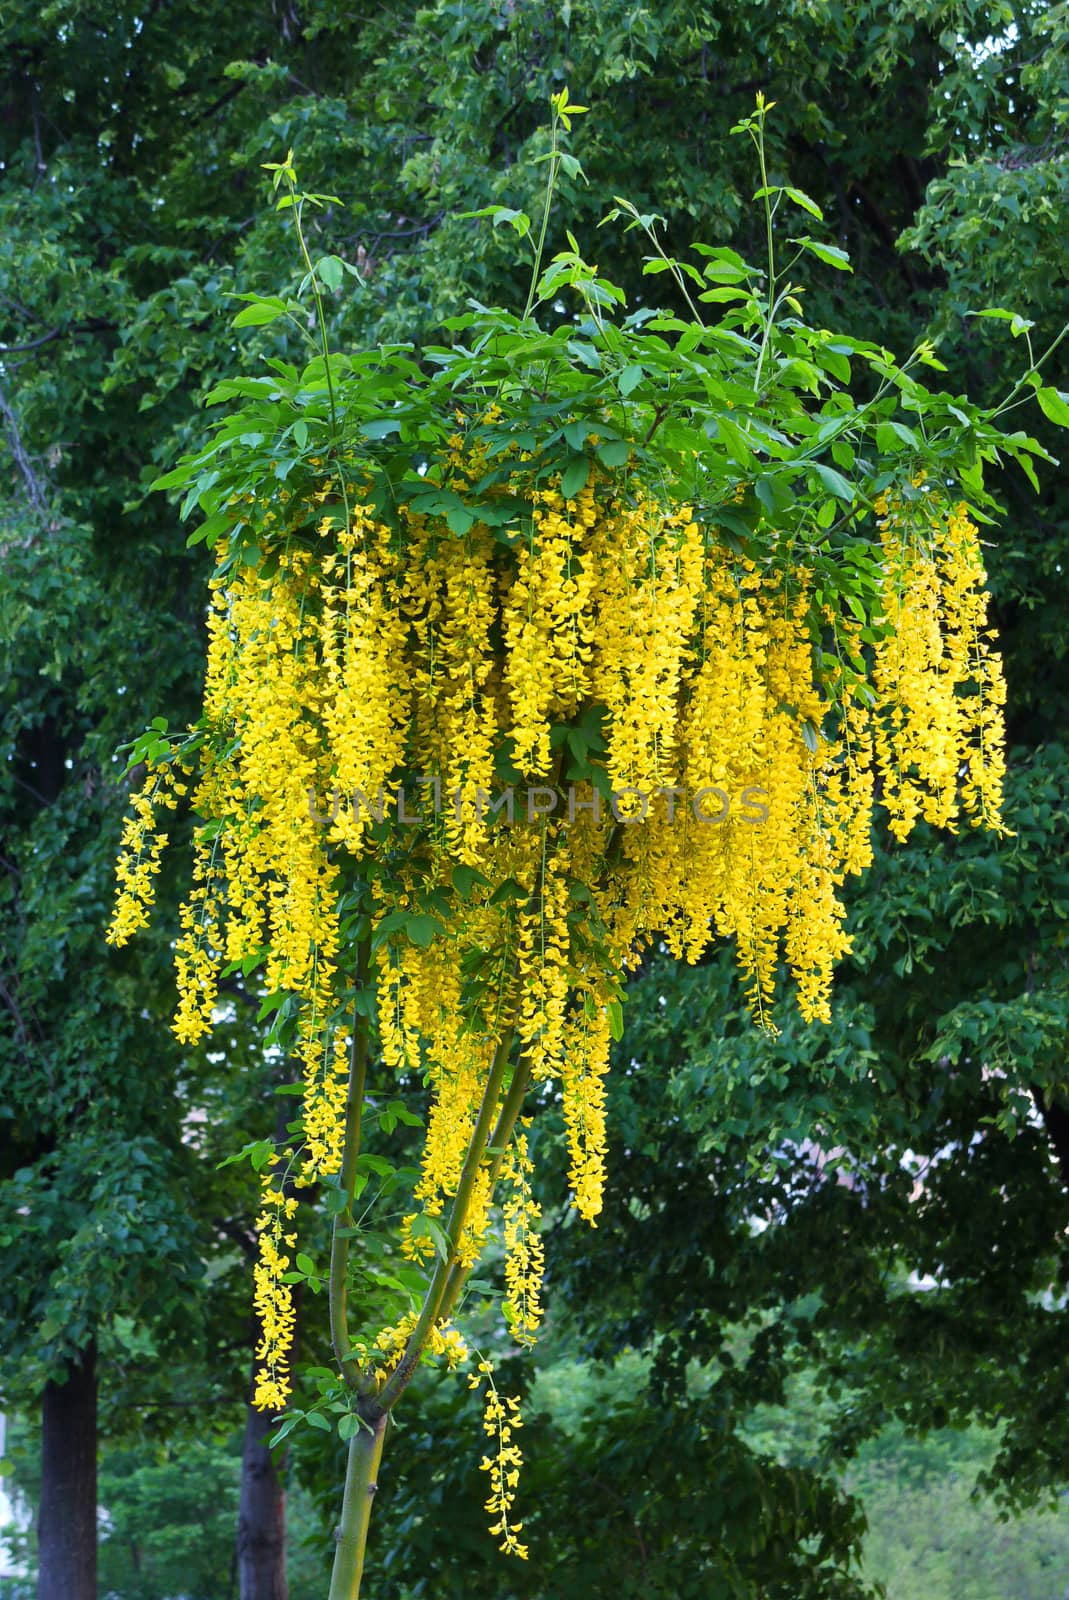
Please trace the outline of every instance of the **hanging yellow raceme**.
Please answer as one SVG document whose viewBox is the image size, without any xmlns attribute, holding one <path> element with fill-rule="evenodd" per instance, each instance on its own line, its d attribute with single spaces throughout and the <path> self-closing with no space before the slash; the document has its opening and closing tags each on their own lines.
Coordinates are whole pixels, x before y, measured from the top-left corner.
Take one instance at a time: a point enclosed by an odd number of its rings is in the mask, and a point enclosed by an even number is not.
<svg viewBox="0 0 1069 1600">
<path fill-rule="evenodd" d="M 529 515 L 502 529 L 477 523 L 463 533 L 402 505 L 389 525 L 377 519 L 360 483 L 325 475 L 302 504 L 288 498 L 265 510 L 258 554 L 218 544 L 203 717 L 190 773 L 161 761 L 149 773 L 125 831 L 111 941 L 121 945 L 148 917 L 163 839 L 154 819 L 191 785 L 200 831 L 178 946 L 178 1038 L 193 1043 L 210 1027 L 225 964 L 260 960 L 266 992 L 293 995 L 306 1099 L 293 1177 L 297 1188 L 339 1171 L 351 1021 L 342 1004 L 354 970 L 338 925 L 339 891 L 357 875 L 368 884 L 379 1051 L 387 1069 L 422 1073 L 432 1095 L 423 1154 L 402 1244 L 409 1258 L 434 1265 L 433 1222 L 452 1206 L 495 1058 L 513 1040 L 523 1071 L 561 1097 L 574 1206 L 592 1223 L 601 1209 L 606 1148 L 605 1081 L 622 978 L 655 939 L 694 962 L 714 939 L 732 939 L 754 1013 L 769 1025 L 780 972 L 791 974 L 806 1018 L 827 1018 L 832 967 L 848 947 L 840 888 L 870 861 L 873 806 L 880 800 L 899 839 L 919 820 L 1000 826 L 1003 682 L 988 627 L 979 539 L 966 510 L 918 481 L 879 500 L 880 611 L 867 628 L 819 590 L 788 535 L 765 529 L 766 552 L 745 554 L 707 518 L 592 473 L 571 500 L 557 486 L 526 488 Z M 517 1339 L 533 1340 L 540 1316 L 542 1253 L 524 1136 L 481 1163 L 454 1248 L 461 1269 L 479 1258 L 493 1223 L 494 1182 L 504 1177 L 507 1317 Z M 262 1206 L 255 1302 L 263 1330 L 256 1404 L 275 1411 L 286 1403 L 293 1305 L 286 1277 L 296 1201 L 269 1170 Z M 518 1458 L 515 1416 L 484 1366 L 495 1527 L 506 1545 L 522 1554 L 510 1515 Z M 415 1319 L 362 1338 L 371 1383 L 388 1381 Z M 461 1358 L 459 1336 L 443 1316 L 429 1343 L 451 1363 Z M 476 473 L 458 442 L 452 470 Z"/>
</svg>

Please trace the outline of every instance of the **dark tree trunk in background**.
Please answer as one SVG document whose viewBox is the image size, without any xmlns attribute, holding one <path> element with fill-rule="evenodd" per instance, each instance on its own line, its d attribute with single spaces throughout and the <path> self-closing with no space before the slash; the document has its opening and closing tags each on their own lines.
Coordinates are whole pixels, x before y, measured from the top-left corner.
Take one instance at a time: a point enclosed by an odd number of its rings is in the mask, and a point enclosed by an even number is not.
<svg viewBox="0 0 1069 1600">
<path fill-rule="evenodd" d="M 1042 1117 L 1045 1129 L 1053 1152 L 1056 1157 L 1060 1167 L 1063 1184 L 1069 1189 L 1069 1110 L 1053 1099 L 1048 1104 L 1046 1096 L 1040 1090 L 1033 1090 L 1033 1100 Z"/>
<path fill-rule="evenodd" d="M 284 1491 L 266 1442 L 278 1420 L 248 1405 L 243 1450 L 238 1529 L 239 1600 L 287 1600 Z"/>
<path fill-rule="evenodd" d="M 90 1344 L 63 1383 L 49 1382 L 44 1391 L 42 1410 L 42 1476 L 38 1529 L 39 1559 L 37 1600 L 97 1600 L 97 1461 L 97 1384 L 95 1347 Z"/>
</svg>

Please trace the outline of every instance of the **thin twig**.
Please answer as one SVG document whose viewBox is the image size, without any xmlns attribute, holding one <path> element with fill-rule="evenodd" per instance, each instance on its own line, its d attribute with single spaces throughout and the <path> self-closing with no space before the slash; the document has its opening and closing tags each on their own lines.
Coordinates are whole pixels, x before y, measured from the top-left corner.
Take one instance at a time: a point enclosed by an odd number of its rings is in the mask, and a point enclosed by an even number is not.
<svg viewBox="0 0 1069 1600">
<path fill-rule="evenodd" d="M 23 446 L 15 416 L 1 389 L 0 392 L 0 410 L 5 422 L 13 459 L 24 480 L 31 506 L 41 519 L 45 519 L 45 503 L 42 489 Z"/>
</svg>

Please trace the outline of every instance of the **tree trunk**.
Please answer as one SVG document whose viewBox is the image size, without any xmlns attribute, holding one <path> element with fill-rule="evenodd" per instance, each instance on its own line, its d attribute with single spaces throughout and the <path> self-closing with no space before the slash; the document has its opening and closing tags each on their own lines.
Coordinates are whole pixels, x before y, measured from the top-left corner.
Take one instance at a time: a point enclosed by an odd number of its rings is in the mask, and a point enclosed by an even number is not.
<svg viewBox="0 0 1069 1600">
<path fill-rule="evenodd" d="M 284 1491 L 266 1442 L 278 1420 L 248 1405 L 246 1412 L 238 1527 L 239 1600 L 287 1600 Z"/>
<path fill-rule="evenodd" d="M 42 1410 L 42 1477 L 38 1527 L 38 1600 L 97 1600 L 97 1464 L 97 1384 L 95 1347 L 91 1344 L 82 1354 L 79 1364 L 72 1366 L 64 1383 L 49 1381 L 44 1390 Z"/>
</svg>

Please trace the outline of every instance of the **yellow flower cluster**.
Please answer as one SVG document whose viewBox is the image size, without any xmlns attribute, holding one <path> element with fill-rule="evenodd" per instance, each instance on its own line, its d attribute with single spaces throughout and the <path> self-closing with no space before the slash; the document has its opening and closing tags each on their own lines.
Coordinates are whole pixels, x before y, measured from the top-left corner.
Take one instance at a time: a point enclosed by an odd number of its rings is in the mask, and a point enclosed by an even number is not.
<svg viewBox="0 0 1069 1600">
<path fill-rule="evenodd" d="M 570 1160 L 569 1175 L 576 1209 L 592 1226 L 601 1210 L 605 1174 L 606 1136 L 604 1079 L 609 1067 L 611 1037 L 607 1003 L 598 1002 L 589 994 L 582 1005 L 576 1007 L 570 1019 L 568 1050 L 563 1068 L 563 1108 Z"/>
<path fill-rule="evenodd" d="M 529 537 L 520 550 L 516 573 L 509 584 L 502 617 L 504 632 L 504 678 L 509 700 L 515 766 L 533 776 L 550 773 L 550 719 L 554 711 L 568 717 L 581 707 L 588 695 L 593 621 L 590 605 L 595 567 L 581 555 L 599 518 L 592 478 L 577 497 L 570 515 L 554 491 L 535 493 Z"/>
<path fill-rule="evenodd" d="M 503 1313 L 514 1338 L 522 1345 L 532 1346 L 542 1319 L 541 1293 L 544 1271 L 544 1248 L 538 1232 L 541 1211 L 533 1197 L 530 1180 L 534 1167 L 529 1155 L 526 1134 L 520 1134 L 506 1155 L 501 1174 L 507 1193 L 502 1205 L 505 1252 L 505 1295 Z"/>
<path fill-rule="evenodd" d="M 876 725 L 876 765 L 892 833 L 903 840 L 919 817 L 932 824 L 953 829 L 961 807 L 972 823 L 1001 830 L 1005 688 L 1000 659 L 990 646 L 994 636 L 987 626 L 985 576 L 976 528 L 960 506 L 947 512 L 919 477 L 910 485 L 911 499 L 882 496 L 877 505 L 885 570 L 883 601 L 889 632 L 877 651 L 874 676 L 882 714 Z"/>
<path fill-rule="evenodd" d="M 522 480 L 522 462 L 509 491 L 528 508 L 507 525 L 474 523 L 465 533 L 402 504 L 389 524 L 376 519 L 363 486 L 329 479 L 264 511 L 258 550 L 220 547 L 209 626 L 209 659 L 192 806 L 203 822 L 178 946 L 180 1038 L 193 1043 L 211 1026 L 223 965 L 261 962 L 266 992 L 293 995 L 305 1099 L 298 1185 L 339 1171 L 346 1094 L 352 966 L 339 926 L 339 895 L 360 880 L 370 912 L 378 1046 L 386 1068 L 422 1076 L 432 1095 L 414 1205 L 401 1241 L 409 1258 L 433 1266 L 436 1244 L 418 1218 L 443 1219 L 466 1197 L 449 1249 L 457 1270 L 474 1264 L 490 1232 L 502 1152 L 491 1149 L 463 1180 L 473 1129 L 507 1119 L 507 1084 L 535 1081 L 563 1106 L 573 1204 L 592 1223 L 601 1209 L 605 1156 L 605 1079 L 622 977 L 655 939 L 693 962 L 717 939 L 732 940 L 754 1012 L 767 1026 L 781 976 L 792 977 L 806 1018 L 827 1018 L 832 969 L 847 947 L 841 885 L 870 861 L 874 802 L 880 798 L 900 839 L 919 820 L 1000 825 L 1003 682 L 988 626 L 977 532 L 965 511 L 918 482 L 880 501 L 876 557 L 883 587 L 871 590 L 864 622 L 807 567 L 790 536 L 764 529 L 749 556 L 692 510 L 591 477 L 574 497 Z M 517 1337 L 534 1336 L 542 1256 L 525 1143 L 504 1161 L 507 1307 Z M 154 818 L 182 792 L 165 765 L 154 768 L 127 825 L 112 938 L 119 943 L 146 920 L 162 842 Z M 259 1404 L 281 1404 L 292 1306 L 280 1267 L 292 1242 L 275 1201 L 264 1206 L 256 1300 L 265 1334 Z M 368 1332 L 362 1348 L 385 1382 L 412 1328 Z M 455 483 L 475 474 L 458 435 L 451 466 Z M 494 1491 L 506 1541 L 510 1466 Z M 512 1049 L 516 1079 L 494 1067 Z"/>
<path fill-rule="evenodd" d="M 376 1370 L 379 1381 L 384 1382 L 390 1368 L 403 1351 L 416 1323 L 416 1315 L 410 1314 L 396 1324 L 384 1328 L 377 1334 L 374 1345 L 377 1360 L 384 1364 Z M 449 1323 L 437 1323 L 430 1332 L 426 1353 L 432 1357 L 444 1359 L 448 1370 L 454 1370 L 469 1359 L 468 1345 L 459 1331 Z"/>
<path fill-rule="evenodd" d="M 493 1444 L 495 1453 L 483 1456 L 479 1467 L 490 1475 L 490 1493 L 484 1508 L 495 1519 L 490 1526 L 490 1533 L 501 1540 L 499 1550 L 525 1560 L 528 1556 L 528 1548 L 518 1540 L 523 1524 L 510 1519 L 522 1461 L 522 1453 L 514 1441 L 514 1435 L 522 1426 L 518 1400 L 512 1397 L 502 1397 L 496 1387 L 491 1363 L 483 1358 L 469 1379 L 469 1388 L 476 1390 L 485 1384 L 483 1427 Z"/>
<path fill-rule="evenodd" d="M 287 1195 L 269 1170 L 263 1189 L 260 1214 L 257 1219 L 259 1258 L 254 1269 L 254 1308 L 262 1330 L 256 1358 L 263 1364 L 258 1374 L 254 1402 L 261 1409 L 277 1413 L 284 1410 L 289 1392 L 289 1354 L 296 1318 L 291 1287 L 282 1280 L 292 1264 L 286 1251 L 296 1248 L 296 1234 L 286 1229 L 297 1208 L 297 1200 L 291 1195 Z M 277 1165 L 277 1158 L 272 1158 L 271 1166 Z"/>
<path fill-rule="evenodd" d="M 168 763 L 158 767 L 148 763 L 146 786 L 131 797 L 130 811 L 123 824 L 120 854 L 116 869 L 117 891 L 115 910 L 107 931 L 108 942 L 119 948 L 141 928 L 147 926 L 155 895 L 155 881 L 169 836 L 157 826 L 157 810 L 175 810 L 180 797 L 188 793 L 188 786 L 179 780 L 179 770 Z"/>
</svg>

